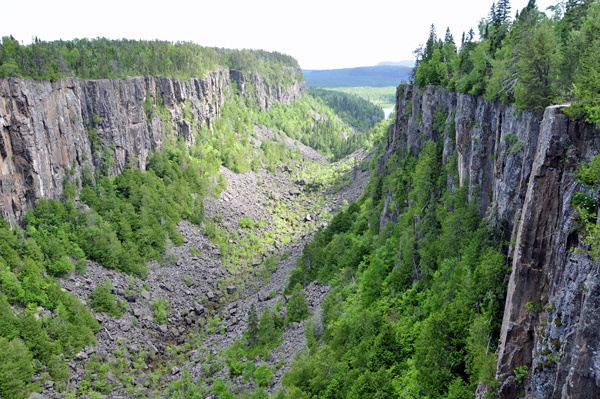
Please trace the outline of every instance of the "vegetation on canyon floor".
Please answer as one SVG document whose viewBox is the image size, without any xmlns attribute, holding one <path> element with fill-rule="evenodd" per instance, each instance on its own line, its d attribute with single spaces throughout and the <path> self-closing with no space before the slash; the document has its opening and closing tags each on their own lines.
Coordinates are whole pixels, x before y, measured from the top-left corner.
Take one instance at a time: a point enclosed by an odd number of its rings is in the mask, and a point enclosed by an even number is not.
<svg viewBox="0 0 600 399">
<path fill-rule="evenodd" d="M 119 175 L 111 176 L 113 151 L 98 139 L 97 130 L 103 122 L 97 115 L 85 123 L 93 155 L 102 165 L 95 174 L 85 168 L 81 179 L 74 177 L 74 167 L 67 170 L 62 201 L 40 198 L 33 210 L 27 212 L 23 222 L 24 232 L 17 227 L 12 229 L 2 220 L 0 258 L 0 344 L 4 361 L 0 387 L 2 397 L 15 398 L 38 390 L 47 381 L 53 381 L 56 392 L 63 391 L 71 374 L 63 359 L 71 358 L 85 346 L 93 346 L 100 325 L 88 308 L 73 295 L 62 290 L 56 278 L 73 273 L 84 273 L 88 260 L 96 261 L 108 268 L 126 272 L 138 278 L 147 276 L 147 261 L 172 262 L 177 261 L 170 249 L 183 243 L 183 237 L 175 227 L 182 218 L 201 226 L 208 237 L 220 247 L 223 262 L 231 268 L 250 267 L 254 254 L 262 254 L 277 240 L 285 243 L 291 239 L 292 224 L 307 213 L 303 208 L 290 208 L 275 202 L 270 210 L 277 229 L 257 235 L 253 227 L 262 227 L 263 221 L 243 220 L 245 230 L 250 231 L 232 245 L 232 233 L 219 226 L 219 221 L 206 218 L 203 197 L 219 195 L 227 183 L 219 172 L 221 164 L 238 173 L 265 168 L 274 172 L 279 165 L 290 165 L 300 179 L 324 185 L 345 184 L 341 176 L 356 166 L 351 159 L 337 166 L 302 159 L 299 151 L 286 145 L 284 140 L 302 142 L 316 149 L 332 160 L 340 159 L 363 146 L 370 147 L 385 129 L 383 125 L 357 135 L 323 102 L 308 95 L 288 106 L 277 104 L 262 113 L 254 102 L 234 95 L 225 105 L 211 132 L 193 125 L 196 132 L 196 142 L 190 146 L 176 139 L 170 114 L 157 93 L 156 98 L 147 97 L 144 108 L 149 120 L 157 116 L 164 128 L 173 133 L 163 148 L 151 154 L 146 171 L 130 166 Z M 90 375 L 101 375 L 94 381 L 85 378 L 75 393 L 95 395 L 108 392 L 117 384 L 131 385 L 127 371 L 128 364 L 143 364 L 149 355 L 128 353 L 124 347 L 111 364 L 94 359 L 89 363 Z M 88 306 L 111 317 L 120 317 L 128 308 L 127 302 L 116 299 L 112 285 L 108 279 L 106 284 L 97 286 L 88 299 Z M 276 317 L 279 309 L 262 313 L 257 353 L 263 353 L 277 342 L 284 322 Z M 156 300 L 152 305 L 155 323 L 166 324 L 170 304 Z M 271 378 L 263 366 L 245 374 L 262 386 Z M 307 316 L 301 299 L 295 299 L 291 309 L 292 319 L 297 321 Z M 273 130 L 276 137 L 259 139 L 254 126 L 264 126 Z M 207 325 L 207 332 L 219 329 L 219 321 L 217 317 Z M 265 264 L 265 277 L 278 259 L 270 258 Z M 151 375 L 157 382 L 167 371 L 162 368 Z M 307 167 L 302 172 L 296 168 L 296 162 L 303 162 Z M 109 383 L 106 377 L 109 370 L 117 379 Z M 187 107 L 183 117 L 195 121 Z M 32 383 L 33 374 L 42 376 Z M 219 391 L 219 383 L 215 382 L 213 390 Z M 75 200 L 87 207 L 75 206 Z"/>
</svg>

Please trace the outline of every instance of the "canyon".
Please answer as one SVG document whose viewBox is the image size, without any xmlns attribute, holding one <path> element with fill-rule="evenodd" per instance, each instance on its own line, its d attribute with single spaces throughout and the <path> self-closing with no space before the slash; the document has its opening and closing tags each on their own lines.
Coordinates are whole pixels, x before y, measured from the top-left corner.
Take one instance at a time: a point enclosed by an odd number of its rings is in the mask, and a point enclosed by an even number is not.
<svg viewBox="0 0 600 399">
<path fill-rule="evenodd" d="M 374 172 L 383 177 L 392 173 L 387 162 L 394 156 L 418 155 L 426 141 L 443 141 L 443 162 L 450 162 L 455 151 L 460 185 L 470 187 L 469 196 L 477 199 L 480 216 L 496 214 L 505 231 L 511 270 L 497 355 L 498 396 L 513 399 L 522 390 L 514 371 L 526 365 L 529 370 L 524 380 L 524 392 L 532 398 L 594 397 L 600 395 L 600 333 L 600 278 L 597 262 L 588 255 L 572 201 L 576 192 L 585 189 L 573 176 L 582 164 L 600 152 L 600 134 L 595 126 L 566 117 L 561 104 L 546 108 L 543 114 L 517 111 L 514 107 L 486 101 L 480 97 L 450 92 L 439 86 L 420 87 L 406 84 L 398 87 L 395 118 Z M 89 128 L 95 128 L 102 151 L 114 153 L 108 174 L 115 176 L 131 165 L 145 170 L 150 153 L 171 140 L 195 141 L 194 130 L 204 127 L 210 130 L 225 102 L 233 95 L 232 81 L 241 96 L 254 98 L 262 111 L 277 102 L 288 105 L 302 96 L 306 89 L 301 78 L 288 87 L 271 86 L 259 76 L 222 67 L 203 78 L 186 81 L 159 77 L 137 77 L 124 80 L 97 80 L 61 79 L 55 82 L 10 78 L 0 79 L 0 215 L 12 226 L 18 225 L 40 197 L 60 199 L 68 172 L 82 180 L 86 169 L 93 173 L 107 166 L 93 155 L 94 143 Z M 211 336 L 212 346 L 203 349 L 224 348 L 245 331 L 245 315 L 251 303 L 273 306 L 282 295 L 285 276 L 316 228 L 326 226 L 326 221 L 313 220 L 297 229 L 296 241 L 273 249 L 269 255 L 281 256 L 288 250 L 291 259 L 281 259 L 272 282 L 250 284 L 234 299 L 237 288 L 218 284 L 231 277 L 219 261 L 218 249 L 195 228 L 183 222 L 178 226 L 187 243 L 178 249 L 181 260 L 177 271 L 154 265 L 149 276 L 153 298 L 169 298 L 176 308 L 169 328 L 156 325 L 150 318 L 150 297 L 143 299 L 120 321 L 108 319 L 98 335 L 99 349 L 85 350 L 70 363 L 76 377 L 84 374 L 83 361 L 92 354 L 115 351 L 119 337 L 138 347 L 143 344 L 159 355 L 164 352 L 162 342 L 177 341 L 193 322 L 186 316 L 194 311 L 199 317 L 209 310 L 193 306 L 191 299 L 206 295 L 226 298 L 226 338 Z M 300 186 L 285 171 L 238 174 L 222 169 L 230 187 L 220 198 L 207 200 L 207 216 L 225 214 L 224 227 L 234 230 L 249 208 L 258 215 L 274 193 L 278 200 L 294 203 Z M 92 289 L 112 276 L 125 299 L 126 275 L 106 273 L 100 265 L 91 265 L 87 276 L 61 279 L 62 286 L 84 300 Z M 334 214 L 345 201 L 355 201 L 367 185 L 370 172 L 362 168 L 352 184 L 340 192 L 326 191 L 326 208 Z M 280 352 L 286 361 L 269 390 L 273 392 L 296 352 L 304 347 L 304 324 L 290 326 Z M 168 130 L 157 115 L 148 119 L 143 104 L 150 97 L 155 104 L 160 96 L 172 119 L 172 129 Z M 399 213 L 391 206 L 395 196 L 389 190 L 380 219 L 380 228 L 399 219 Z M 312 310 L 318 309 L 329 287 L 313 284 L 306 288 Z M 199 282 L 193 291 L 183 285 L 182 278 L 189 275 Z M 305 146 L 304 155 L 325 164 L 320 155 Z M 194 376 L 202 374 L 192 357 L 187 361 Z M 200 258 L 187 253 L 192 245 L 204 250 Z M 482 399 L 489 389 L 480 383 L 477 394 Z M 275 188 L 270 191 L 258 187 L 258 179 Z M 353 156 L 358 160 L 369 159 L 371 155 L 362 152 Z M 191 109 L 192 120 L 184 118 L 185 109 Z M 57 395 L 49 385 L 43 395 Z M 171 379 L 175 380 L 180 370 L 173 370 Z M 306 212 L 315 215 L 307 201 Z M 261 136 L 277 136 L 267 130 Z M 151 337 L 143 329 L 157 333 Z M 141 323 L 134 327 L 134 318 Z"/>
</svg>

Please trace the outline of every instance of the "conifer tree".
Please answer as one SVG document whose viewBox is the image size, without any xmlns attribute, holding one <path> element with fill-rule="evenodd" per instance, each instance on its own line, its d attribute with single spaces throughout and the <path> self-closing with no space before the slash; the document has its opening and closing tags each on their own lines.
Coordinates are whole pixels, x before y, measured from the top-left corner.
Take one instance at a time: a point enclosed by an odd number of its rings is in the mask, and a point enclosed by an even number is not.
<svg viewBox="0 0 600 399">
<path fill-rule="evenodd" d="M 449 28 L 448 26 L 447 28 L 444 41 L 444 45 L 446 45 L 450 43 L 455 44 L 454 41 L 453 37 Z"/>
<path fill-rule="evenodd" d="M 258 329 L 258 341 L 259 345 L 267 346 L 275 339 L 276 335 L 275 323 L 270 309 L 266 306 L 261 316 Z"/>
<path fill-rule="evenodd" d="M 308 304 L 306 300 L 305 293 L 302 289 L 302 286 L 298 283 L 294 288 L 292 295 L 289 301 L 286 305 L 287 313 L 287 323 L 298 322 L 307 318 L 309 314 Z"/>
</svg>

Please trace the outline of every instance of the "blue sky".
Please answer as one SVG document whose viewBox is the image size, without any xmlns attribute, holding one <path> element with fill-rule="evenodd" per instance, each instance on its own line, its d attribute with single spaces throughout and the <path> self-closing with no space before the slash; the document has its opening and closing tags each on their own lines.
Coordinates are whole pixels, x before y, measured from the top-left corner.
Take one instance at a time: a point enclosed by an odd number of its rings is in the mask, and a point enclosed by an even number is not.
<svg viewBox="0 0 600 399">
<path fill-rule="evenodd" d="M 281 52 L 294 56 L 305 69 L 327 69 L 374 65 L 382 61 L 399 61 L 413 58 L 412 51 L 427 39 L 430 25 L 434 23 L 439 35 L 443 36 L 448 25 L 458 43 L 463 32 L 472 28 L 477 32 L 477 22 L 488 14 L 492 1 L 472 0 L 439 1 L 435 0 L 351 1 L 308 0 L 301 2 L 266 0 L 206 0 L 188 1 L 174 0 L 158 2 L 117 0 L 92 1 L 50 0 L 30 0 L 26 1 L 0 0 L 0 8 L 4 17 L 0 27 L 0 36 L 11 35 L 27 44 L 33 36 L 46 40 L 101 37 L 139 39 L 159 39 L 173 41 L 192 41 L 202 45 L 232 48 L 250 48 Z M 529 0 L 513 0 L 511 14 L 525 6 Z M 538 8 L 543 10 L 559 0 L 537 0 Z"/>
</svg>

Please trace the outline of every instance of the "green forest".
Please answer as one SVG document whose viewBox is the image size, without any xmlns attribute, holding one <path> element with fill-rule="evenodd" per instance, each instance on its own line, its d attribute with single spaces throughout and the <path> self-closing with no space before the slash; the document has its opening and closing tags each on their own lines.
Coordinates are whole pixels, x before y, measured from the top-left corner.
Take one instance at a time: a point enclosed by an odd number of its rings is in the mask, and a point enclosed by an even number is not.
<svg viewBox="0 0 600 399">
<path fill-rule="evenodd" d="M 393 172 L 388 176 L 373 174 L 369 185 L 359 200 L 335 216 L 327 228 L 318 232 L 313 242 L 306 246 L 287 287 L 289 293 L 298 284 L 306 285 L 316 279 L 333 287 L 322 305 L 322 313 L 311 316 L 307 333 L 309 351 L 298 354 L 285 378 L 286 398 L 336 398 L 395 397 L 406 398 L 429 397 L 472 398 L 478 380 L 493 388 L 496 360 L 494 352 L 498 341 L 510 266 L 504 252 L 504 232 L 496 210 L 492 208 L 484 218 L 478 213 L 476 195 L 469 196 L 469 187 L 448 189 L 459 186 L 455 155 L 444 164 L 441 153 L 444 143 L 427 141 L 418 157 L 394 155 L 387 164 Z M 380 230 L 380 215 L 388 192 L 394 195 L 391 208 L 399 211 L 398 223 L 388 223 Z"/>
<path fill-rule="evenodd" d="M 357 95 L 383 108 L 394 108 L 396 101 L 396 96 L 397 86 L 383 87 L 368 87 L 365 86 L 361 87 L 350 87 L 328 88 L 326 89 Z"/>
<path fill-rule="evenodd" d="M 348 68 L 325 70 L 303 70 L 303 74 L 308 87 L 332 88 L 347 87 L 360 87 L 364 86 L 373 87 L 387 87 L 394 86 L 403 81 L 408 81 L 410 76 L 411 68 L 404 66 L 396 66 L 384 65 L 379 66 Z"/>
<path fill-rule="evenodd" d="M 366 100 L 356 95 L 343 93 L 344 92 L 314 88 L 309 88 L 308 92 L 311 96 L 320 98 L 349 124 L 364 132 L 368 129 L 374 127 L 378 122 L 382 120 L 384 116 L 381 107 L 377 106 Z"/>
<path fill-rule="evenodd" d="M 75 77 L 83 79 L 104 79 L 125 78 L 129 76 L 158 76 L 173 77 L 185 80 L 193 77 L 203 78 L 207 72 L 214 70 L 218 66 L 226 66 L 233 69 L 254 72 L 276 84 L 281 83 L 288 86 L 294 77 L 287 68 L 299 68 L 298 63 L 293 57 L 276 52 L 269 52 L 261 50 L 238 50 L 204 47 L 191 42 L 146 41 L 126 40 L 111 40 L 103 38 L 46 42 L 36 38 L 33 43 L 25 46 L 11 36 L 4 36 L 0 48 L 0 77 L 22 77 L 36 79 L 56 80 L 62 77 Z"/>
<path fill-rule="evenodd" d="M 311 146 L 334 160 L 343 158 L 359 148 L 372 145 L 373 138 L 382 136 L 381 129 L 371 129 L 358 135 L 330 108 L 319 98 L 308 95 L 288 106 L 277 103 L 262 113 L 255 104 L 234 94 L 222 108 L 220 117 L 215 121 L 212 131 L 195 127 L 196 141 L 189 147 L 181 140 L 167 140 L 164 147 L 151 154 L 146 171 L 130 166 L 121 174 L 112 177 L 113 153 L 112 148 L 103 148 L 97 134 L 100 118 L 95 117 L 86 126 L 94 157 L 99 157 L 103 166 L 94 174 L 86 167 L 81 178 L 75 177 L 74 168 L 67 168 L 63 197 L 59 200 L 40 198 L 33 210 L 28 211 L 21 226 L 12 229 L 0 218 L 0 360 L 0 396 L 8 398 L 20 398 L 40 390 L 40 382 L 31 383 L 34 373 L 42 373 L 43 381 L 53 381 L 60 391 L 72 374 L 62 359 L 74 356 L 83 346 L 93 346 L 100 326 L 87 307 L 74 296 L 62 290 L 56 278 L 73 273 L 85 273 L 87 261 L 97 261 L 107 268 L 125 272 L 137 278 L 147 276 L 147 261 L 173 262 L 172 247 L 183 244 L 183 237 L 176 229 L 177 223 L 183 218 L 201 227 L 206 235 L 220 247 L 223 262 L 232 270 L 243 269 L 252 257 L 240 252 L 226 231 L 205 218 L 203 197 L 220 195 L 227 183 L 219 171 L 222 164 L 238 174 L 265 168 L 275 173 L 275 166 L 304 161 L 297 150 L 286 147 L 282 139 L 288 137 Z M 127 308 L 127 303 L 115 300 L 111 285 L 99 285 L 87 303 L 96 311 L 119 317 Z M 155 99 L 148 95 L 143 105 L 146 115 L 158 115 L 164 128 L 173 130 L 173 121 L 159 93 Z M 266 126 L 277 132 L 280 138 L 259 140 L 254 126 Z M 86 211 L 78 210 L 74 204 L 75 197 L 90 208 Z M 156 302 L 156 314 L 164 314 L 168 304 Z M 49 310 L 59 317 L 39 317 L 43 310 Z M 263 250 L 255 243 L 247 243 L 248 251 Z M 184 117 L 192 121 L 191 108 L 185 108 Z M 272 237 L 257 237 L 258 242 L 272 242 Z M 247 53 L 260 58 L 264 52 Z M 266 65 L 272 62 L 268 57 L 260 61 Z"/>
<path fill-rule="evenodd" d="M 535 0 L 530 0 L 525 8 L 517 11 L 513 20 L 509 0 L 501 0 L 492 5 L 488 17 L 481 20 L 478 26 L 479 42 L 475 37 L 476 33 L 472 29 L 461 37 L 459 46 L 448 29 L 443 39 L 438 37 L 433 24 L 425 45 L 414 50 L 417 60 L 411 81 L 419 85 L 438 85 L 447 86 L 448 90 L 482 96 L 489 101 L 501 101 L 505 104 L 515 104 L 518 109 L 540 112 L 548 105 L 571 102 L 572 106 L 564 110 L 569 116 L 583 119 L 590 123 L 600 123 L 600 70 L 596 61 L 600 55 L 600 3 L 593 0 L 568 0 L 549 8 L 551 16 L 538 9 Z"/>
<path fill-rule="evenodd" d="M 385 398 L 473 398 L 479 380 L 495 392 L 496 351 L 503 314 L 511 261 L 507 256 L 506 232 L 494 205 L 482 216 L 477 208 L 477 187 L 459 187 L 455 155 L 442 163 L 442 140 L 424 143 L 418 157 L 394 155 L 388 162 L 389 176 L 377 176 L 375 168 L 368 187 L 360 199 L 335 216 L 327 228 L 317 232 L 313 242 L 305 247 L 287 286 L 288 294 L 299 284 L 306 285 L 316 279 L 333 287 L 322 305 L 322 312 L 311 316 L 307 332 L 308 350 L 297 355 L 289 372 L 284 376 L 285 398 Z M 419 86 L 442 85 L 453 91 L 483 96 L 488 100 L 514 104 L 518 109 L 539 112 L 550 104 L 572 101 L 573 105 L 564 112 L 592 123 L 600 122 L 597 57 L 600 34 L 600 2 L 568 0 L 551 9 L 553 16 L 547 17 L 532 1 L 511 20 L 509 0 L 502 0 L 493 4 L 488 17 L 479 24 L 480 41 L 476 41 L 473 30 L 463 36 L 459 48 L 448 30 L 444 39 L 438 39 L 433 25 L 426 45 L 416 49 L 417 63 L 411 80 Z M 580 192 L 574 201 L 587 232 L 585 241 L 594 257 L 600 254 L 596 216 L 597 198 Z M 582 165 L 577 177 L 581 183 L 593 188 L 598 186 L 598 156 L 588 165 Z M 399 212 L 398 223 L 388 223 L 380 229 L 380 217 L 387 194 L 394 196 L 389 208 Z M 517 379 L 528 372 L 515 370 Z"/>
<path fill-rule="evenodd" d="M 183 219 L 197 225 L 220 249 L 224 265 L 235 272 L 250 266 L 260 246 L 245 242 L 243 251 L 226 231 L 205 217 L 204 198 L 219 195 L 228 185 L 219 171 L 222 165 L 237 173 L 266 169 L 274 173 L 278 165 L 309 164 L 298 151 L 285 145 L 285 137 L 312 147 L 335 162 L 361 148 L 375 148 L 372 160 L 362 164 L 373 171 L 366 189 L 356 202 L 340 205 L 339 211 L 305 248 L 285 286 L 286 305 L 282 301 L 258 314 L 252 306 L 245 334 L 223 353 L 230 377 L 256 382 L 256 391 L 243 397 L 268 398 L 265 390 L 274 375 L 267 365 L 255 366 L 256 356 L 265 358 L 280 344 L 286 324 L 306 320 L 307 348 L 297 354 L 283 380 L 284 389 L 270 397 L 290 399 L 311 398 L 473 398 L 478 381 L 495 391 L 496 355 L 511 268 L 505 224 L 494 205 L 481 215 L 477 187 L 460 186 L 456 151 L 443 162 L 444 139 L 422 143 L 419 154 L 393 155 L 387 164 L 388 175 L 377 175 L 377 162 L 391 131 L 379 108 L 351 94 L 315 89 L 288 106 L 277 103 L 262 113 L 256 104 L 233 93 L 211 131 L 194 126 L 196 142 L 189 146 L 175 138 L 151 154 L 146 171 L 130 166 L 119 176 L 111 174 L 112 150 L 99 143 L 96 118 L 86 126 L 94 156 L 100 158 L 104 167 L 95 174 L 85 169 L 81 180 L 69 168 L 61 200 L 40 199 L 20 225 L 12 228 L 0 217 L 0 397 L 21 399 L 41 390 L 42 382 L 51 381 L 63 392 L 72 374 L 64 359 L 93 344 L 100 325 L 87 306 L 61 288 L 56 278 L 85 271 L 89 260 L 140 279 L 148 274 L 146 261 L 173 262 L 172 248 L 185 240 L 175 227 Z M 539 10 L 534 0 L 512 17 L 509 0 L 499 0 L 478 26 L 478 41 L 473 30 L 463 34 L 459 45 L 448 29 L 442 40 L 432 25 L 426 44 L 415 50 L 417 61 L 411 79 L 417 86 L 440 85 L 454 91 L 514 105 L 518 110 L 540 112 L 553 103 L 572 102 L 563 112 L 591 123 L 600 123 L 600 0 L 568 0 L 550 9 L 550 16 Z M 288 68 L 298 68 L 297 61 L 286 55 L 255 50 L 226 50 L 182 42 L 93 39 L 34 43 L 23 47 L 13 37 L 4 37 L 0 49 L 0 75 L 55 80 L 64 77 L 91 79 L 161 75 L 185 79 L 200 77 L 220 66 L 253 72 L 284 85 L 294 79 Z M 578 192 L 574 198 L 592 256 L 600 259 L 600 228 L 597 224 L 597 197 Z M 115 299 L 109 283 L 97 287 L 87 302 L 92 309 L 120 318 L 128 304 Z M 208 394 L 194 384 L 186 370 L 166 389 L 164 397 L 200 398 Z M 318 312 L 310 315 L 303 288 L 315 281 L 332 286 Z M 174 123 L 160 96 L 148 97 L 143 105 L 146 115 L 157 115 L 168 132 Z M 600 156 L 581 168 L 577 180 L 595 191 L 600 184 Z M 212 381 L 212 393 L 221 399 L 235 397 L 222 377 Z M 155 319 L 166 323 L 168 302 L 154 302 Z M 254 126 L 266 126 L 276 132 L 276 138 L 260 140 Z M 398 214 L 397 222 L 379 223 L 386 201 L 389 210 Z M 102 390 L 88 387 L 79 391 L 97 398 Z M 279 258 L 268 258 L 265 268 L 274 268 Z M 75 197 L 90 209 L 82 212 L 75 204 Z M 256 222 L 247 218 L 239 222 L 242 229 Z M 257 237 L 257 241 L 271 245 L 273 238 Z M 95 360 L 90 360 L 90 368 L 103 367 Z M 32 382 L 34 374 L 42 375 L 42 381 Z M 55 317 L 44 317 L 44 309 L 51 311 Z M 195 120 L 186 109 L 184 119 Z M 349 124 L 363 131 L 356 134 Z"/>
</svg>

